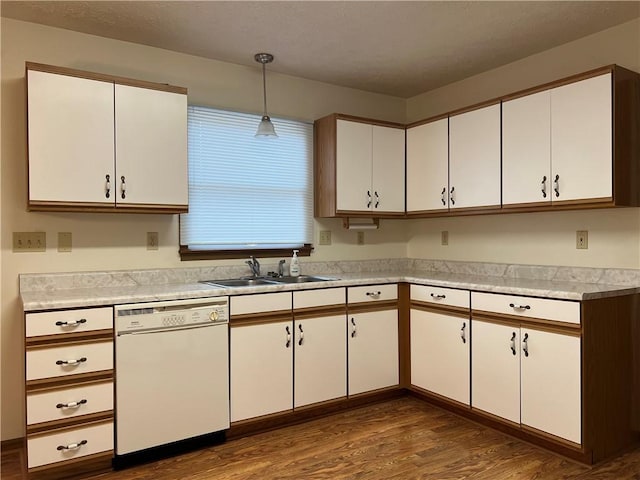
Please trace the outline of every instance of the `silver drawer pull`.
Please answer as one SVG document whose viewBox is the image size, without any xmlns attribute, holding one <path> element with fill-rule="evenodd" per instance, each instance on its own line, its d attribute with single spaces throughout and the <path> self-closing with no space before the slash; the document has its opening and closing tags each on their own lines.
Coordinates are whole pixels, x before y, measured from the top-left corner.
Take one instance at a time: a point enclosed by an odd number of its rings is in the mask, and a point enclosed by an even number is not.
<svg viewBox="0 0 640 480">
<path fill-rule="evenodd" d="M 441 294 L 437 294 L 431 293 L 430 295 L 433 299 L 438 300 L 447 298 L 446 297 L 446 295 Z"/>
<path fill-rule="evenodd" d="M 375 299 L 379 298 L 381 294 L 381 291 L 376 291 L 378 292 L 366 292 L 366 296 L 368 296 Z"/>
<path fill-rule="evenodd" d="M 87 440 L 83 440 L 79 442 L 66 445 L 59 445 L 57 448 L 58 451 L 65 451 L 76 450 L 80 448 L 82 446 L 87 444 L 88 442 Z"/>
<path fill-rule="evenodd" d="M 63 327 L 70 326 L 78 326 L 78 325 L 86 323 L 88 321 L 84 318 L 80 318 L 82 319 L 67 321 L 58 321 L 54 324 L 57 326 L 61 326 Z"/>
<path fill-rule="evenodd" d="M 56 365 L 65 366 L 70 366 L 77 365 L 79 364 L 87 361 L 87 357 L 82 357 L 78 359 L 66 360 L 58 360 L 56 361 Z"/>
<path fill-rule="evenodd" d="M 528 305 L 519 305 L 512 303 L 511 303 L 508 305 L 512 308 L 520 310 L 529 310 L 531 307 Z"/>
<path fill-rule="evenodd" d="M 78 408 L 82 405 L 86 404 L 89 402 L 85 399 L 83 399 L 76 402 L 58 403 L 55 407 L 59 409 L 66 408 Z"/>
</svg>

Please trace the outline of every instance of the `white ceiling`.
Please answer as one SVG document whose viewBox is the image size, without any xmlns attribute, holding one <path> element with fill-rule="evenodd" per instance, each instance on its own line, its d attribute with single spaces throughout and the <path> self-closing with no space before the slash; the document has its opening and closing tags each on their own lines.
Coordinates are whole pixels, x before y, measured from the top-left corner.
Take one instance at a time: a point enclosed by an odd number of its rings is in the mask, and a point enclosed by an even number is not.
<svg viewBox="0 0 640 480">
<path fill-rule="evenodd" d="M 339 85 L 401 97 L 409 97 L 499 66 L 633 19 L 640 16 L 640 1 L 497 1 L 410 1 L 43 1 L 5 1 L 0 4 L 2 16 L 148 45 L 223 61 L 259 67 L 253 59 L 253 54 L 264 51 L 274 54 L 276 60 L 267 69 L 282 73 Z"/>
</svg>

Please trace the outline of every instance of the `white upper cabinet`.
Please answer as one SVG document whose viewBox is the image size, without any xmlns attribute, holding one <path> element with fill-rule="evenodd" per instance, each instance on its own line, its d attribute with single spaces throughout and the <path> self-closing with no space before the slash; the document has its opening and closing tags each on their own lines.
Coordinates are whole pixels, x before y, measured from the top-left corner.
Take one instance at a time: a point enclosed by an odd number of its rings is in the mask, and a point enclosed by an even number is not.
<svg viewBox="0 0 640 480">
<path fill-rule="evenodd" d="M 342 120 L 337 120 L 336 147 L 336 201 L 338 210 L 355 211 L 370 210 L 372 205 L 372 194 L 371 190 L 372 178 L 372 130 L 371 125 L 367 124 Z"/>
<path fill-rule="evenodd" d="M 28 70 L 28 81 L 29 203 L 76 202 L 113 205 L 114 194 L 107 191 L 107 183 L 114 185 L 114 135 L 113 122 L 114 100 L 112 83 Z"/>
<path fill-rule="evenodd" d="M 387 216 L 403 216 L 405 211 L 405 129 L 398 125 L 397 127 L 374 124 L 366 119 L 348 119 L 335 114 L 317 120 L 314 124 L 314 171 L 315 201 L 314 216 L 319 217 L 335 217 L 365 214 L 370 217 Z"/>
<path fill-rule="evenodd" d="M 499 207 L 501 203 L 500 178 L 501 169 L 500 148 L 500 105 L 497 104 L 449 117 L 449 171 L 450 175 L 449 190 L 449 209 L 457 209 L 479 207 Z"/>
<path fill-rule="evenodd" d="M 551 160 L 554 188 L 553 199 L 558 201 L 603 198 L 612 198 L 612 77 L 609 73 L 559 87 L 551 90 Z"/>
<path fill-rule="evenodd" d="M 63 68 L 27 63 L 28 96 L 29 190 L 29 209 L 45 211 L 119 211 L 182 213 L 188 210 L 187 131 L 187 95 L 183 88 L 124 79 Z"/>
<path fill-rule="evenodd" d="M 448 117 L 436 121 L 407 129 L 406 137 L 407 201 L 407 212 L 447 210 L 449 205 L 448 184 L 449 168 L 448 135 Z"/>
<path fill-rule="evenodd" d="M 502 188 L 503 204 L 507 205 L 540 202 L 551 202 L 552 195 L 551 166 L 551 119 L 550 104 L 551 94 L 549 90 L 504 102 L 502 106 Z"/>
<path fill-rule="evenodd" d="M 116 203 L 135 204 L 155 204 L 188 205 L 188 172 L 185 158 L 187 150 L 187 96 L 182 94 L 122 85 L 115 85 L 115 116 L 117 176 L 118 189 L 116 199 Z M 123 198 L 123 183 L 126 185 Z"/>
</svg>

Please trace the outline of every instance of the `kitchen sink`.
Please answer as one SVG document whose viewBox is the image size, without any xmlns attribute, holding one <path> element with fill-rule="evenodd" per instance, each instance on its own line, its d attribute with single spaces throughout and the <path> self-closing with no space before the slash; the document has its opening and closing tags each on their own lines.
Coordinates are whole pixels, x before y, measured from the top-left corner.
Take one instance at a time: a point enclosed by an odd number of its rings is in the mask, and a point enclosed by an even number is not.
<svg viewBox="0 0 640 480">
<path fill-rule="evenodd" d="M 245 287 L 250 286 L 269 285 L 273 285 L 277 283 L 273 280 L 262 278 L 242 278 L 238 279 L 214 280 L 203 281 L 199 283 L 203 283 L 214 286 L 231 287 Z"/>
<path fill-rule="evenodd" d="M 336 279 L 325 277 L 321 277 L 306 275 L 302 275 L 298 276 L 286 276 L 273 278 L 274 282 L 291 284 L 296 283 L 319 282 L 330 281 Z"/>
</svg>

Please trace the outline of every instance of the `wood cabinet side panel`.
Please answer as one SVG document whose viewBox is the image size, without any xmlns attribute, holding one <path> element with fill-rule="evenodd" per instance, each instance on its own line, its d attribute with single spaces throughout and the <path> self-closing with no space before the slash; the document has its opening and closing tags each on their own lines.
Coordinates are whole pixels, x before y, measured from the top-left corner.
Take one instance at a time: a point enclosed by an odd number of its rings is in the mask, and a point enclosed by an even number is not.
<svg viewBox="0 0 640 480">
<path fill-rule="evenodd" d="M 336 119 L 334 114 L 314 121 L 314 180 L 315 184 L 314 193 L 314 217 L 333 217 L 336 213 Z"/>
</svg>

